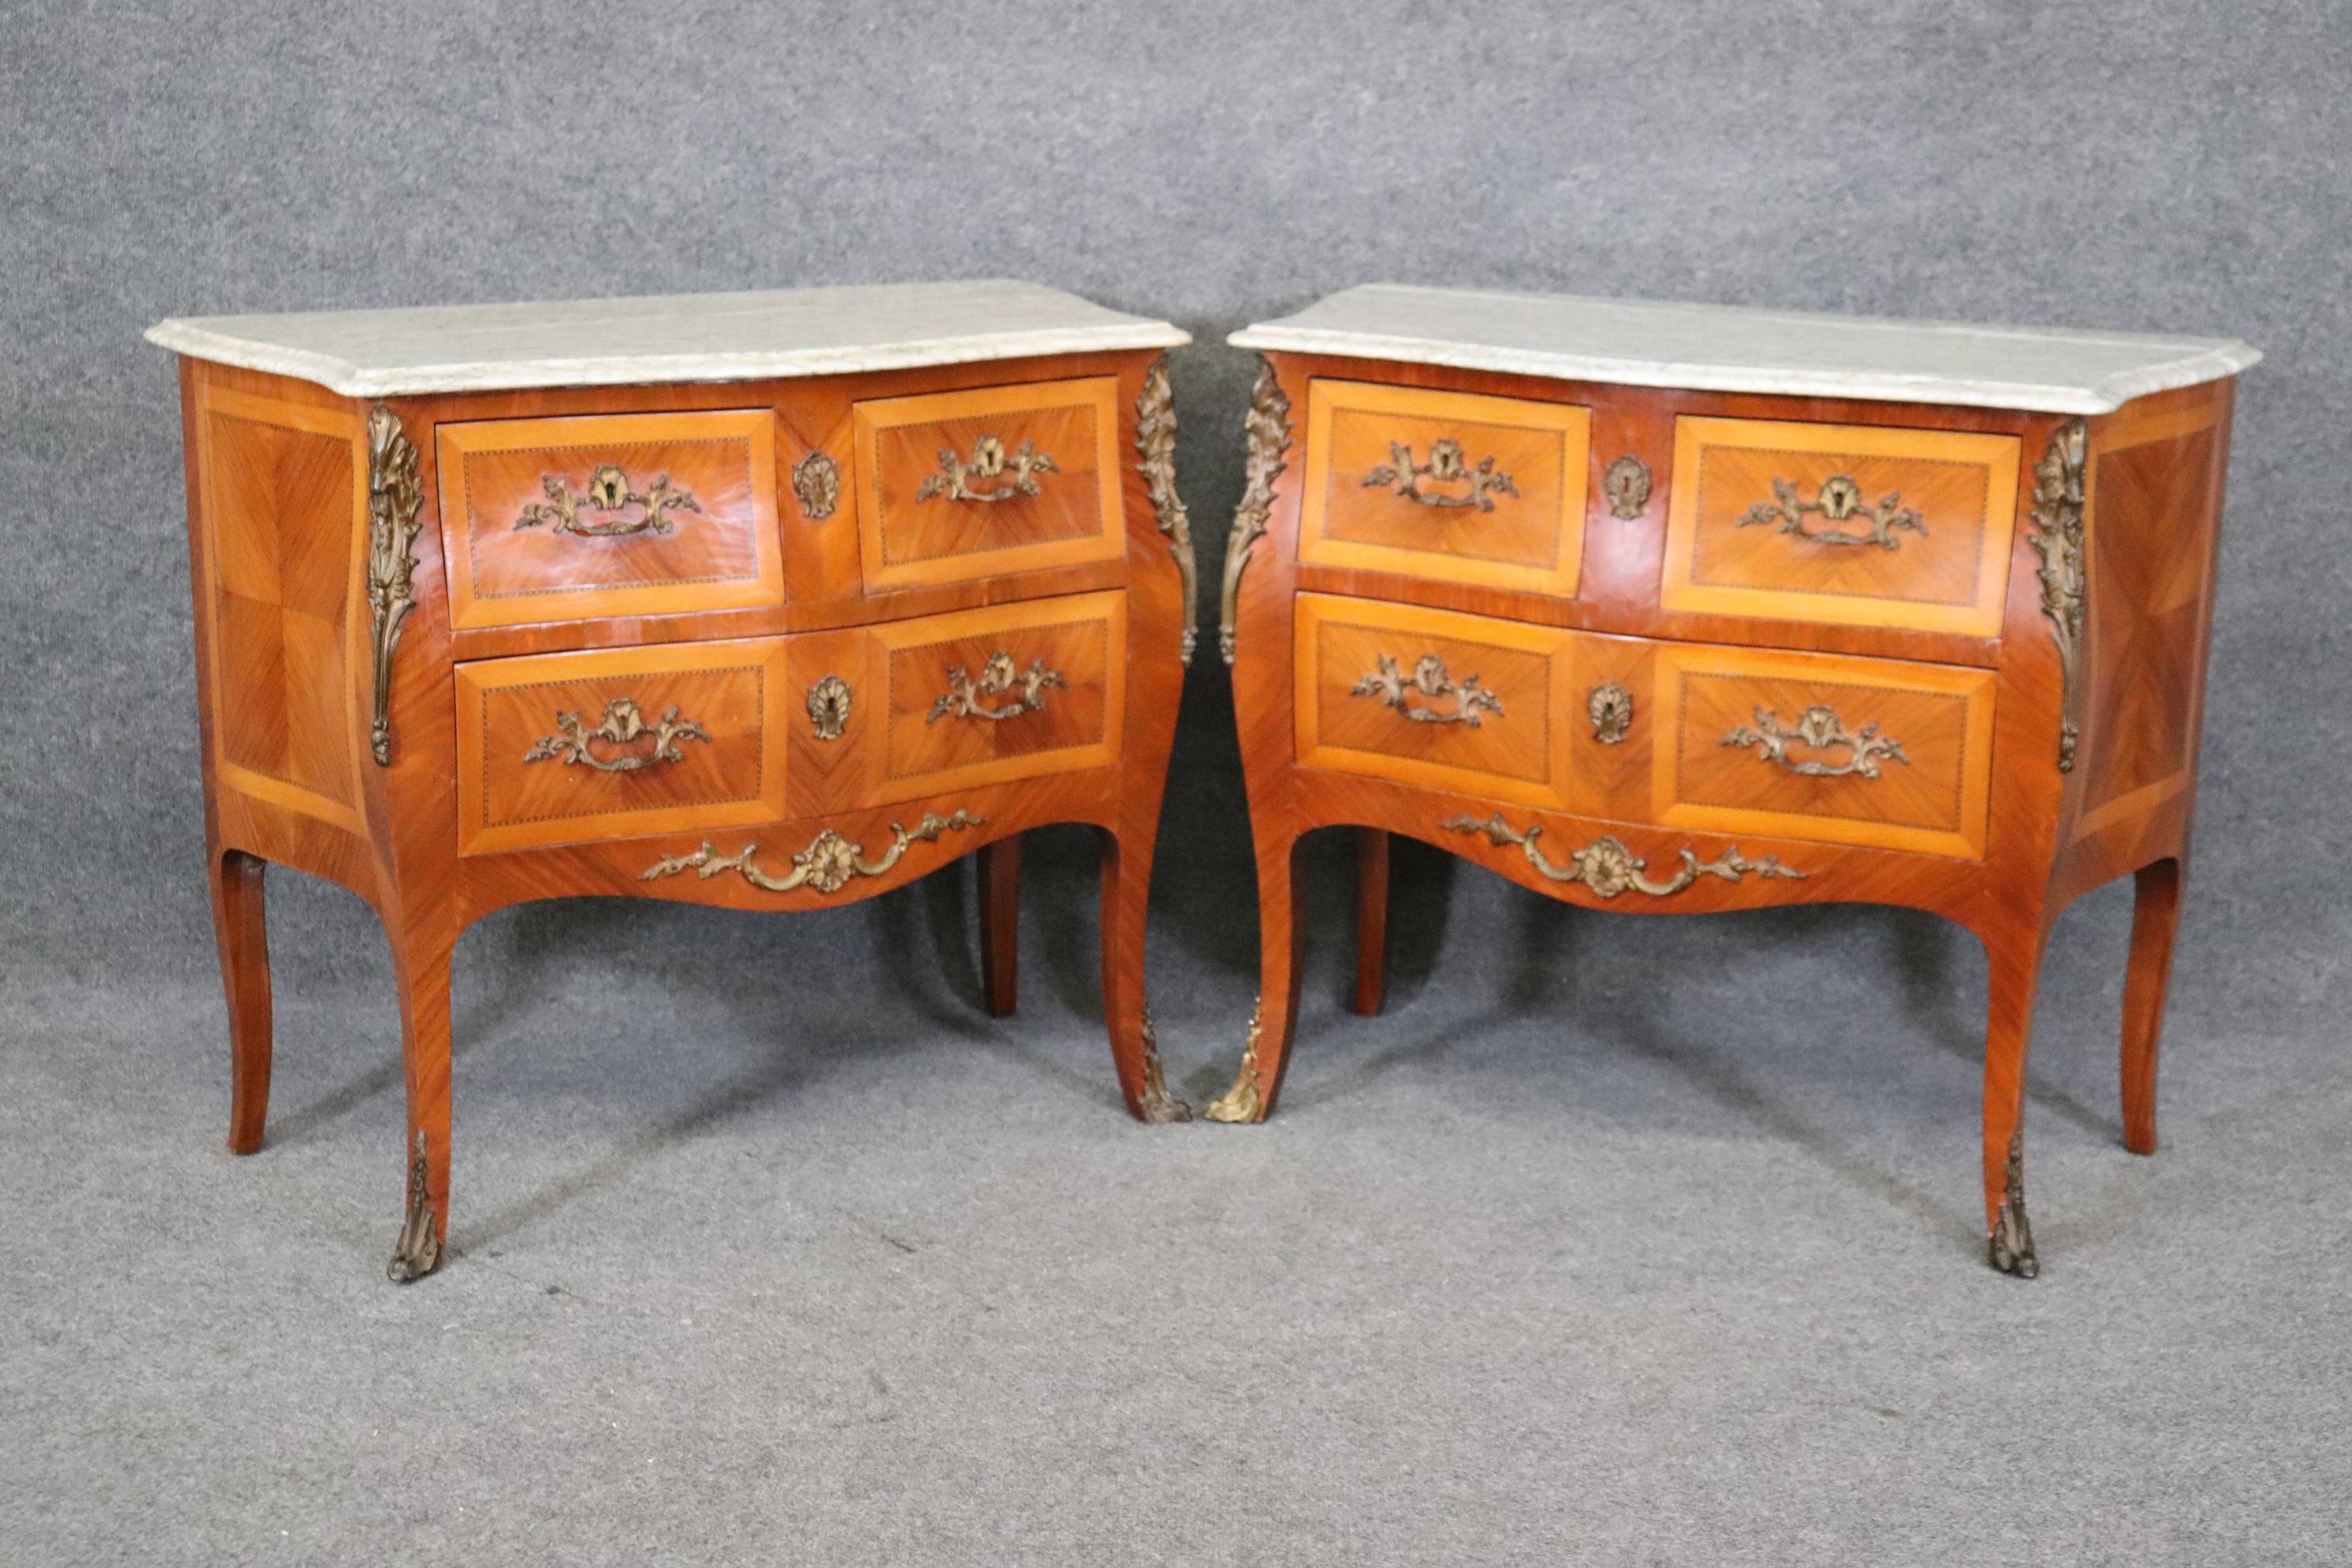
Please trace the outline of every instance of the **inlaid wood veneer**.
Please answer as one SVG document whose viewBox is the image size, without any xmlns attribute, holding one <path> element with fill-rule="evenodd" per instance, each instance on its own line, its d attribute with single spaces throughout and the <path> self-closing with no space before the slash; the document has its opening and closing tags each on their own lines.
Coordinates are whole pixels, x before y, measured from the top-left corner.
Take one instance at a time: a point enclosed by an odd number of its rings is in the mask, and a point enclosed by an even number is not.
<svg viewBox="0 0 2352 1568">
<path fill-rule="evenodd" d="M 450 1190 L 449 957 L 464 928 L 523 899 L 610 893 L 762 910 L 805 910 L 875 895 L 978 851 L 984 1005 L 1013 1010 L 1021 833 L 1048 822 L 1088 822 L 1103 829 L 1102 980 L 1111 1053 L 1127 1109 L 1147 1121 L 1186 1117 L 1161 1078 L 1142 984 L 1147 890 L 1183 667 L 1194 643 L 1192 542 L 1171 468 L 1174 418 L 1160 354 L 1184 333 L 1027 284 L 987 283 L 164 322 L 149 334 L 181 358 L 210 879 L 231 1026 L 231 1149 L 261 1145 L 272 1046 L 262 874 L 274 862 L 341 882 L 373 905 L 392 936 L 408 1099 L 394 1279 L 424 1276 L 444 1260 Z"/>
<path fill-rule="evenodd" d="M 1623 912 L 1702 912 L 1799 902 L 1873 901 L 1931 910 L 1974 931 L 1991 957 L 1980 1170 L 1990 1261 L 2016 1275 L 2039 1269 L 2023 1200 L 2022 1081 L 2041 956 L 2057 913 L 2086 889 L 2129 872 L 2138 886 L 2121 1050 L 2126 1145 L 2153 1152 L 2156 1046 L 2189 846 L 2218 527 L 2236 374 L 2260 356 L 2235 342 L 1856 321 L 1711 308 L 1381 286 L 1351 289 L 1232 339 L 1265 356 L 1245 432 L 1247 486 L 1229 550 L 1221 646 L 1232 668 L 1260 893 L 1262 994 L 1233 1090 L 1207 1113 L 1227 1122 L 1264 1119 L 1280 1090 L 1298 1010 L 1297 843 L 1324 826 L 1359 831 L 1359 1010 L 1381 1005 L 1391 835 L 1417 837 L 1558 900 Z"/>
</svg>

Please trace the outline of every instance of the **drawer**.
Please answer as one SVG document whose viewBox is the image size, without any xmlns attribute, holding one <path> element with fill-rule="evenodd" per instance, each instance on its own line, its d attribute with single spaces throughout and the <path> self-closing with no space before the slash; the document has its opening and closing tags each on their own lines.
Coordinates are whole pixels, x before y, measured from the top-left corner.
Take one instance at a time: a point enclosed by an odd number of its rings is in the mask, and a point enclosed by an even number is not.
<svg viewBox="0 0 2352 1568">
<path fill-rule="evenodd" d="M 453 623 L 460 628 L 780 605 L 784 592 L 777 521 L 774 416 L 769 409 L 447 423 L 436 435 Z"/>
<path fill-rule="evenodd" d="M 1659 825 L 1733 835 L 1761 834 L 1973 858 L 1984 856 L 1995 678 L 1990 670 L 1848 657 L 1664 644 L 1655 654 L 1651 745 L 1653 817 Z"/>
<path fill-rule="evenodd" d="M 769 822 L 785 816 L 785 638 L 763 638 L 459 663 L 456 672 L 459 852 L 471 854 Z"/>
<path fill-rule="evenodd" d="M 865 804 L 877 804 L 1050 773 L 1110 765 L 1120 750 L 1127 668 L 1126 597 L 1121 591 L 1058 597 L 886 624 L 866 629 L 868 680 L 880 700 L 867 710 L 856 742 L 868 752 Z"/>
<path fill-rule="evenodd" d="M 1568 596 L 1576 592 L 1580 563 L 1588 461 L 1589 414 L 1583 407 L 1423 389 L 1318 379 L 1310 383 L 1306 472 L 1299 535 L 1299 557 L 1307 563 Z"/>
<path fill-rule="evenodd" d="M 859 491 L 860 552 L 864 582 L 869 591 L 950 583 L 1118 559 L 1124 553 L 1115 377 L 1092 378 L 960 391 L 857 403 L 853 411 L 854 463 Z"/>
<path fill-rule="evenodd" d="M 1573 632 L 1403 605 L 1302 593 L 1295 601 L 1296 752 L 1302 764 L 1557 809 L 1570 809 L 1569 749 L 1572 731 L 1560 721 L 1575 697 L 1575 649 L 1584 638 Z"/>
<path fill-rule="evenodd" d="M 1665 609 L 1995 637 L 2001 630 L 2017 494 L 2020 443 L 2011 436 L 1688 416 L 1677 419 L 1660 604 Z"/>
</svg>

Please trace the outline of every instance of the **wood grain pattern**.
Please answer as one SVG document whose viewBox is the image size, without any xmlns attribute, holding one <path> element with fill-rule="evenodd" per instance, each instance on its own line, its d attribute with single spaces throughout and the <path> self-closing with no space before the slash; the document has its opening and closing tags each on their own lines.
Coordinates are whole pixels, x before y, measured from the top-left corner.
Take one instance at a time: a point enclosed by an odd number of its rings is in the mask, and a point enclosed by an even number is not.
<svg viewBox="0 0 2352 1568">
<path fill-rule="evenodd" d="M 1117 384 L 1108 377 L 993 387 L 860 403 L 855 408 L 854 441 L 858 487 L 864 499 L 859 525 L 864 579 L 869 590 L 955 582 L 1115 558 L 1123 552 Z M 993 443 L 1008 459 L 1026 446 L 1051 460 L 1052 469 L 1029 476 L 1035 493 L 1022 493 L 1010 472 L 973 480 L 971 488 L 988 500 L 926 491 L 943 473 L 943 464 L 971 459 L 983 443 Z"/>
<path fill-rule="evenodd" d="M 356 587 L 364 566 L 364 428 L 351 414 L 217 386 L 201 391 L 194 454 L 203 497 L 193 504 L 207 537 L 207 657 L 220 676 L 210 700 L 220 768 L 244 792 L 356 833 L 361 827 L 357 779 L 362 764 L 354 682 L 364 663 L 365 614 Z"/>
<path fill-rule="evenodd" d="M 2019 445 L 2008 436 L 1690 416 L 1677 420 L 1660 604 L 1666 608 L 1990 636 L 2000 630 L 2019 472 Z M 1825 488 L 1843 477 L 1857 488 L 1864 506 L 1890 502 L 1916 524 L 1885 531 L 1885 544 L 1827 542 L 1814 534 L 1846 540 L 1870 531 L 1858 518 L 1837 521 L 1817 513 L 1796 516 L 1801 531 L 1749 520 L 1790 493 L 1800 506 L 1818 503 Z"/>
<path fill-rule="evenodd" d="M 1591 421 L 1581 570 L 1572 596 L 1443 580 L 1425 571 L 1337 566 L 1306 558 L 1301 521 L 1316 453 L 1282 475 L 1239 601 L 1234 681 L 1261 902 L 1261 1002 L 1239 1077 L 1211 1117 L 1255 1121 L 1276 1103 L 1297 1017 L 1300 842 L 1308 832 L 1346 826 L 1359 836 L 1359 1006 L 1378 1005 L 1391 837 L 1410 835 L 1564 902 L 1631 913 L 1690 913 L 1838 900 L 1887 903 L 1941 914 L 1975 932 L 1990 955 L 1981 1172 L 1990 1256 L 2011 1273 L 2039 1269 L 2022 1203 L 2023 1088 L 2042 953 L 2052 924 L 2069 900 L 2119 874 L 2140 879 L 2120 1062 L 2127 1145 L 2153 1149 L 2157 1038 L 2185 867 L 2231 382 L 2147 396 L 2089 423 L 2087 590 L 2092 608 L 2082 765 L 2064 773 L 2054 763 L 2066 694 L 2017 468 L 2040 459 L 2068 422 L 2042 414 L 1618 387 L 1420 365 L 1276 353 L 1267 363 L 1295 406 L 1325 379 L 1577 405 Z M 1575 671 L 1567 702 L 1604 679 L 1633 695 L 1633 721 L 1615 745 L 1569 724 L 1559 801 L 1507 803 L 1493 776 L 1333 766 L 1318 756 L 1336 681 L 1311 655 L 1333 605 L 1361 626 L 1421 626 L 1501 647 L 1540 639 Z M 1900 547 L 1809 545 L 1867 560 L 1852 584 L 1762 565 L 1776 556 L 1717 554 L 1756 580 L 1703 604 L 1674 586 L 1704 521 L 1720 537 L 1726 516 L 1696 490 L 1701 446 L 1680 437 L 1691 429 L 1776 430 L 1772 448 L 1828 459 L 1919 508 L 1927 533 L 1899 530 Z M 1768 705 L 1791 724 L 1816 698 L 1834 697 L 1850 729 L 1874 718 L 1907 752 L 1875 781 L 1806 774 L 1768 764 L 1721 735 Z M 1611 840 L 1663 895 L 1620 880 L 1547 877 L 1519 843 L 1444 826 L 1498 812 L 1558 869 Z M 1600 481 L 1606 464 L 1629 455 L 1660 481 L 1633 518 L 1612 516 Z M 1924 538 L 1968 544 L 1948 560 L 1915 550 Z M 1747 533 L 1785 550 L 1806 542 L 1753 525 Z M 1781 459 L 1782 475 L 1814 483 L 1830 476 Z M 1967 485 L 1924 463 L 1978 468 Z"/>
<path fill-rule="evenodd" d="M 1559 595 L 1573 594 L 1580 568 L 1588 458 L 1588 417 L 1582 407 L 1319 378 L 1309 386 L 1304 509 L 1298 542 L 1300 560 L 1318 565 L 1407 573 L 1439 580 Z M 1441 443 L 1457 443 L 1470 469 L 1487 465 L 1511 481 L 1508 491 L 1489 489 L 1481 496 L 1467 480 L 1375 481 L 1373 475 L 1429 463 Z M 1399 483 L 1410 483 L 1422 500 L 1399 493 Z"/>
<path fill-rule="evenodd" d="M 656 648 L 574 653 L 462 664 L 457 667 L 457 792 L 460 853 L 467 855 L 589 839 L 703 830 L 781 819 L 787 814 L 787 731 L 799 703 L 786 678 L 784 640 L 774 638 L 689 643 Z M 562 714 L 593 730 L 616 699 L 633 701 L 649 724 L 672 710 L 696 732 L 672 743 L 675 761 L 654 761 L 650 736 L 625 742 L 594 741 L 588 754 L 607 762 L 637 761 L 646 765 L 616 773 L 533 752 L 559 733 Z"/>
<path fill-rule="evenodd" d="M 777 480 L 774 416 L 764 409 L 444 423 L 436 427 L 441 513 L 452 525 L 448 536 L 449 589 L 454 624 L 473 627 L 779 605 L 784 595 L 776 510 Z M 636 530 L 604 533 L 569 530 L 551 518 L 551 485 L 572 499 L 588 496 L 600 469 L 624 475 L 631 495 L 654 497 L 662 480 L 691 500 L 666 507 L 635 500 L 612 508 L 580 507 L 579 529 Z"/>
<path fill-rule="evenodd" d="M 1584 700 L 1576 682 L 1573 633 L 1377 601 L 1301 595 L 1297 602 L 1297 755 L 1302 766 L 1368 773 L 1530 805 L 1567 805 L 1570 730 L 1561 721 Z M 1469 710 L 1459 722 L 1415 721 L 1410 712 L 1445 714 L 1465 711 L 1460 696 L 1429 696 L 1408 688 L 1401 707 L 1360 689 L 1384 658 L 1409 675 L 1423 657 L 1439 658 L 1456 684 L 1475 683 L 1494 702 L 1488 710 Z"/>
<path fill-rule="evenodd" d="M 1654 808 L 1649 821 L 1718 834 L 1756 833 L 1978 858 L 1983 854 L 1990 778 L 1994 675 L 1988 671 L 1826 655 L 1675 646 L 1659 651 L 1651 708 L 1657 731 L 1668 742 L 1653 749 Z M 1872 728 L 1902 748 L 1900 756 L 1874 761 L 1874 774 L 1807 775 L 1765 757 L 1760 745 L 1731 743 L 1736 734 L 1754 733 L 1769 720 L 1790 731 L 1815 705 L 1832 709 L 1852 734 Z M 1853 746 L 1811 747 L 1798 741 L 1784 749 L 1790 763 L 1843 768 L 1855 759 Z"/>
<path fill-rule="evenodd" d="M 1048 773 L 1108 765 L 1118 754 L 1126 708 L 1126 596 L 1117 592 L 1024 602 L 1020 605 L 883 624 L 868 631 L 877 651 L 869 666 L 877 673 L 873 721 L 883 727 L 882 743 L 868 750 L 876 766 L 866 798 L 874 802 L 906 799 Z M 973 696 L 978 710 L 1011 715 L 993 719 L 941 708 L 955 692 L 957 672 L 971 686 L 997 658 L 1015 678 L 1010 689 Z M 1034 669 L 1053 679 L 1029 698 L 1023 679 Z"/>
<path fill-rule="evenodd" d="M 371 674 L 363 655 L 364 405 L 289 378 L 184 359 L 182 386 L 208 855 L 233 1051 L 231 1145 L 243 1152 L 260 1142 L 270 1061 L 269 980 L 259 893 L 264 864 L 297 868 L 348 887 L 378 911 L 392 943 L 408 1101 L 395 1190 L 409 1203 L 391 1274 L 403 1280 L 433 1271 L 450 1252 L 450 958 L 460 931 L 487 912 L 530 899 L 603 894 L 685 900 L 749 910 L 827 907 L 895 889 L 974 850 L 989 851 L 982 960 L 990 1005 L 1012 1005 L 1016 851 L 993 849 L 1047 822 L 1088 822 L 1104 832 L 1102 983 L 1111 1056 L 1129 1112 L 1152 1121 L 1181 1118 L 1153 1058 L 1144 1001 L 1143 920 L 1181 679 L 1181 591 L 1140 474 L 1097 454 L 1087 477 L 1106 521 L 1090 559 L 1056 566 L 1017 558 L 1003 572 L 868 591 L 858 538 L 866 504 L 851 480 L 853 412 L 860 404 L 996 386 L 1100 383 L 1101 450 L 1128 451 L 1150 353 L 1137 350 L 776 382 L 446 395 L 394 400 L 389 408 L 419 452 L 424 500 L 413 606 L 391 674 L 392 763 L 362 767 Z M 764 517 L 753 554 L 778 566 L 757 605 L 730 604 L 724 584 L 688 584 L 681 601 L 611 603 L 582 618 L 453 626 L 460 523 L 451 515 L 453 429 L 582 422 L 641 435 L 641 416 L 751 423 L 773 435 L 774 459 L 742 490 L 714 486 L 725 517 Z M 967 773 L 971 787 L 877 803 L 875 779 L 888 775 L 888 654 L 929 657 L 991 628 L 1051 644 L 1078 685 L 1076 744 L 1008 744 Z M 683 773 L 519 762 L 540 736 L 539 705 L 569 704 L 593 728 L 602 702 L 625 693 L 656 718 L 673 699 L 715 738 L 680 743 Z M 344 660 L 303 698 L 257 677 L 268 661 L 221 645 L 225 523 L 238 556 L 234 581 L 282 595 L 291 571 L 297 613 L 341 619 Z M 759 846 L 778 869 L 828 832 L 878 852 L 932 810 L 980 819 L 969 830 L 913 841 L 884 874 L 778 895 L 733 874 L 643 879 L 658 859 Z M 207 411 L 243 400 L 265 405 L 273 429 L 342 442 L 347 458 L 297 441 L 219 476 Z M 224 742 L 232 724 L 248 757 L 281 730 L 291 755 L 348 759 L 349 805 L 231 760 Z M 807 515 L 791 488 L 791 468 L 819 450 L 834 458 L 844 478 L 831 515 Z M 855 686 L 849 721 L 833 740 L 821 739 L 806 709 L 808 689 L 831 673 Z M 462 842 L 475 824 L 549 812 L 530 843 Z M 755 750 L 759 819 L 719 827 L 699 812 L 730 810 Z M 320 587 L 328 544 L 351 552 L 332 594 Z M 738 673 L 758 668 L 756 700 Z M 887 624 L 937 616 L 925 628 Z"/>
</svg>

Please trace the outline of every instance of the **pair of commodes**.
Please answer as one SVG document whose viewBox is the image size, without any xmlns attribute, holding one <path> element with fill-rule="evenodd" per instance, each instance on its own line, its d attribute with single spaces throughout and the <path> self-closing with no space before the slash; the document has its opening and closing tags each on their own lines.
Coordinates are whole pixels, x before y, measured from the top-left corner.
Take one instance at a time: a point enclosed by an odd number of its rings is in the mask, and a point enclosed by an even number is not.
<svg viewBox="0 0 2352 1568">
<path fill-rule="evenodd" d="M 1202 592 L 1171 466 L 1175 426 L 1162 354 L 1188 336 L 1041 287 L 990 282 L 558 304 L 168 321 L 148 334 L 181 358 L 210 873 L 233 1040 L 232 1149 L 260 1145 L 271 1050 L 261 871 L 274 861 L 336 880 L 372 902 L 392 934 L 406 1059 L 405 1216 L 390 1272 L 413 1279 L 441 1261 L 449 1192 L 449 955 L 471 921 L 528 898 L 622 892 L 754 909 L 803 909 L 872 895 L 978 851 L 985 1005 L 1013 1010 L 1020 834 L 1065 820 L 1102 827 L 1105 1016 L 1126 1104 L 1146 1121 L 1188 1118 L 1163 1080 L 1143 987 L 1143 922 L 1163 781 Z M 1261 899 L 1263 991 L 1237 1081 L 1208 1116 L 1256 1121 L 1277 1095 L 1297 1012 L 1297 845 L 1323 826 L 1360 832 L 1359 1008 L 1380 1005 L 1391 834 L 1418 837 L 1568 902 L 1664 913 L 1855 900 L 1927 908 L 1977 931 L 1991 957 L 1983 1184 L 1992 1262 L 2036 1270 L 2022 1195 L 2021 1088 L 2038 965 L 2058 910 L 2117 874 L 2138 878 L 2122 1057 L 2126 1143 L 2152 1150 L 2156 1044 L 2186 856 L 2233 377 L 2259 356 L 2237 342 L 1914 324 L 1602 300 L 1372 287 L 1235 335 L 1265 356 L 1246 424 L 1246 486 L 1226 551 L 1217 641 L 1234 680 Z"/>
</svg>

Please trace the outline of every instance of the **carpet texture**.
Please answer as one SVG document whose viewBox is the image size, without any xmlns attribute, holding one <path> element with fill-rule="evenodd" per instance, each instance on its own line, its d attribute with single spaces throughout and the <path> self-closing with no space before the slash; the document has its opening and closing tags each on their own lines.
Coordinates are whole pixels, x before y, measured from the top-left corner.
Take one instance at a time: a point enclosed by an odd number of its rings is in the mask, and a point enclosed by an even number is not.
<svg viewBox="0 0 2352 1568">
<path fill-rule="evenodd" d="M 2352 1058 L 2346 1053 L 2351 555 L 2338 546 L 2352 342 L 2340 242 L 2352 218 L 2352 35 L 2332 4 L 2032 5 L 1978 0 L 1549 6 L 557 4 L 347 9 L 183 3 L 0 5 L 0 1563 L 2339 1563 L 2352 1558 Z M 1976 1166 L 1983 955 L 1926 916 L 1851 908 L 1666 921 L 1567 910 L 1418 845 L 1399 850 L 1395 984 L 1384 1017 L 1349 1015 L 1349 846 L 1314 844 L 1305 1017 L 1281 1111 L 1265 1127 L 1139 1127 L 1119 1114 L 1096 998 L 1092 833 L 1034 836 L 1019 1017 L 980 1014 L 968 862 L 881 900 L 789 921 L 596 900 L 510 910 L 471 931 L 457 956 L 453 1259 L 422 1285 L 383 1282 L 401 1199 L 398 1033 L 382 933 L 347 894 L 272 874 L 279 1051 L 267 1149 L 226 1154 L 226 1044 L 205 908 L 174 374 L 136 334 L 163 315 L 993 276 L 1034 278 L 1193 331 L 1171 363 L 1203 584 L 1217 583 L 1253 363 L 1226 331 L 1375 279 L 2243 337 L 2270 352 L 2240 396 L 2194 861 L 2165 1049 L 2158 1155 L 2121 1150 L 2115 1067 L 2128 888 L 2084 900 L 2053 939 L 2031 1074 L 2027 1173 L 2042 1278 L 2020 1283 L 1984 1267 Z M 1197 1106 L 1230 1081 L 1256 982 L 1254 891 L 1224 671 L 1212 657 L 1191 672 L 1155 888 L 1150 977 L 1171 1079 Z"/>
</svg>

